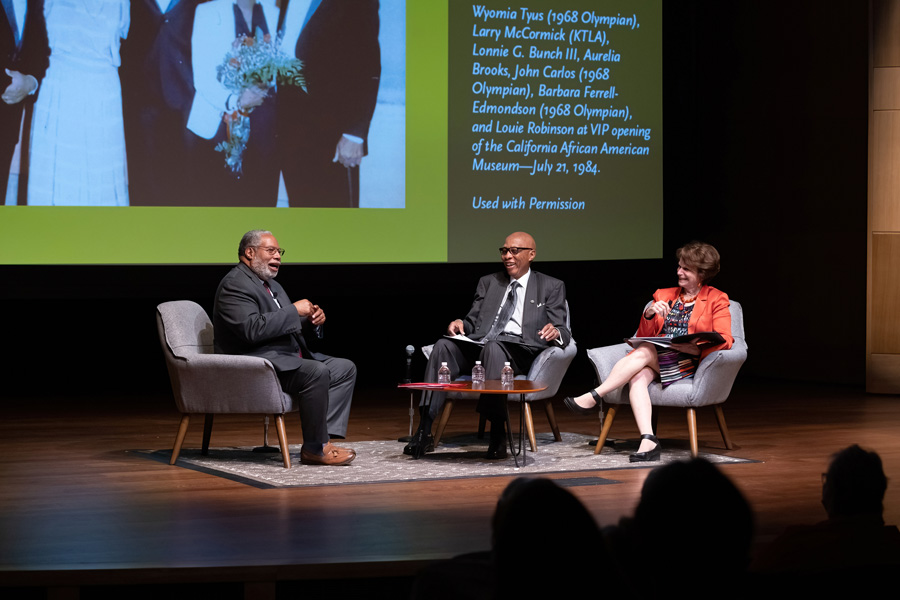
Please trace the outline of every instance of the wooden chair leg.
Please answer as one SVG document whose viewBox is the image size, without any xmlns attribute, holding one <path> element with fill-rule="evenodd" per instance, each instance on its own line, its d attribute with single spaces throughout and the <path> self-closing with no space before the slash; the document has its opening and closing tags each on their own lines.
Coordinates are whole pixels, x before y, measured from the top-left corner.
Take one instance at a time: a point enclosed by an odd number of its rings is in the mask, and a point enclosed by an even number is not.
<svg viewBox="0 0 900 600">
<path fill-rule="evenodd" d="M 721 405 L 715 405 L 714 408 L 718 426 L 724 442 L 726 449 L 733 450 L 734 446 L 730 438 L 724 415 L 723 409 Z"/>
<path fill-rule="evenodd" d="M 284 418 L 283 413 L 274 415 L 277 434 L 279 440 L 279 444 L 283 458 L 284 467 L 289 469 L 291 467 L 291 463 L 288 443 L 286 433 Z"/>
<path fill-rule="evenodd" d="M 651 427 L 653 434 L 658 436 L 658 415 L 659 407 L 652 407 L 651 420 Z"/>
<path fill-rule="evenodd" d="M 696 409 L 692 408 L 687 408 L 687 418 L 690 442 L 691 456 L 694 458 L 698 457 L 699 451 L 696 414 Z"/>
<path fill-rule="evenodd" d="M 476 436 L 478 440 L 484 439 L 484 436 L 486 427 L 487 417 L 483 414 L 479 412 L 479 423 L 478 427 L 477 436 Z"/>
<path fill-rule="evenodd" d="M 536 437 L 534 428 L 533 417 L 530 402 L 524 402 L 524 414 L 526 429 L 532 452 L 537 452 Z"/>
<path fill-rule="evenodd" d="M 595 455 L 601 453 L 617 412 L 617 405 L 607 404 L 606 407 L 606 415 L 594 453 Z"/>
<path fill-rule="evenodd" d="M 555 418 L 555 414 L 552 403 L 549 399 L 545 399 L 543 403 L 548 420 L 556 442 L 562 441 L 558 425 Z"/>
<path fill-rule="evenodd" d="M 190 419 L 190 414 L 183 414 L 176 437 L 176 438 L 169 464 L 174 465 L 179 455 L 188 427 Z"/>
<path fill-rule="evenodd" d="M 448 398 L 445 401 L 444 406 L 435 436 L 434 442 L 434 446 L 437 447 L 443 434 L 444 430 L 452 412 L 454 401 Z"/>
<path fill-rule="evenodd" d="M 202 450 L 201 454 L 205 456 L 208 455 L 208 451 L 213 423 L 213 418 L 214 416 L 211 412 L 205 415 L 204 430 L 202 444 Z"/>
</svg>

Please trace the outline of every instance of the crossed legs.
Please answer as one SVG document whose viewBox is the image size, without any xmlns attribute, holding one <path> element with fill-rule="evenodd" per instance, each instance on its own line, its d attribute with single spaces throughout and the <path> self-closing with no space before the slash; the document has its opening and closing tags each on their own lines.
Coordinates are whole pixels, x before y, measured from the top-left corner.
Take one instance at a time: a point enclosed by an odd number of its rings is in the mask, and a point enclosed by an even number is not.
<svg viewBox="0 0 900 600">
<path fill-rule="evenodd" d="M 633 351 L 618 361 L 614 366 L 606 380 L 593 390 L 600 396 L 610 393 L 626 384 L 630 385 L 629 400 L 640 434 L 652 434 L 652 408 L 648 388 L 655 379 L 659 369 L 656 347 L 648 343 L 642 343 Z M 589 408 L 596 404 L 589 392 L 573 399 L 580 407 Z M 638 452 L 646 452 L 652 450 L 656 445 L 653 441 L 642 439 Z"/>
</svg>

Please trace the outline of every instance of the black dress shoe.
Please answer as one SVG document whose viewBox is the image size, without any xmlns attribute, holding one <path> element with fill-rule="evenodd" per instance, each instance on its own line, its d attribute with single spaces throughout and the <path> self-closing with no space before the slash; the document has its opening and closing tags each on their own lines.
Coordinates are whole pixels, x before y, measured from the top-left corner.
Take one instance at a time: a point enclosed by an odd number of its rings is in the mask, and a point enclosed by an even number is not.
<svg viewBox="0 0 900 600">
<path fill-rule="evenodd" d="M 585 408 L 576 403 L 573 397 L 564 397 L 564 405 L 574 414 L 584 416 L 592 414 L 599 411 L 599 407 L 602 401 L 602 397 L 593 389 L 589 391 L 595 401 L 595 405 L 589 408 Z"/>
<path fill-rule="evenodd" d="M 434 438 L 432 434 L 427 434 L 422 430 L 418 430 L 408 444 L 403 448 L 403 454 L 412 456 L 415 459 L 421 458 L 425 453 L 434 451 Z"/>
<path fill-rule="evenodd" d="M 508 453 L 505 439 L 496 441 L 492 440 L 489 445 L 485 458 L 489 460 L 496 460 L 508 458 Z"/>
<path fill-rule="evenodd" d="M 661 446 L 659 441 L 655 435 L 647 434 L 641 434 L 641 440 L 646 439 L 655 442 L 656 446 L 651 450 L 644 452 L 638 452 L 630 455 L 629 462 L 644 462 L 659 461 L 661 454 Z"/>
</svg>

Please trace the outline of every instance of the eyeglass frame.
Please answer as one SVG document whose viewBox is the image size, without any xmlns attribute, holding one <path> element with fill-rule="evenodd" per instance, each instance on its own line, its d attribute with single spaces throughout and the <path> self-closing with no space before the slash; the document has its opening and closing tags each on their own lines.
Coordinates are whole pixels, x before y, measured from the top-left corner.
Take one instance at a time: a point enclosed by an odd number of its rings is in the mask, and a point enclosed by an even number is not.
<svg viewBox="0 0 900 600">
<path fill-rule="evenodd" d="M 509 253 L 513 256 L 517 256 L 521 251 L 526 250 L 534 250 L 534 248 L 518 247 L 506 247 L 504 246 L 499 248 L 501 256 L 506 255 L 504 254 Z"/>
<path fill-rule="evenodd" d="M 265 250 L 270 256 L 274 256 L 276 252 L 280 255 L 284 257 L 286 250 L 279 247 L 265 246 L 258 245 L 260 246 L 252 246 L 252 248 L 259 250 Z"/>
</svg>

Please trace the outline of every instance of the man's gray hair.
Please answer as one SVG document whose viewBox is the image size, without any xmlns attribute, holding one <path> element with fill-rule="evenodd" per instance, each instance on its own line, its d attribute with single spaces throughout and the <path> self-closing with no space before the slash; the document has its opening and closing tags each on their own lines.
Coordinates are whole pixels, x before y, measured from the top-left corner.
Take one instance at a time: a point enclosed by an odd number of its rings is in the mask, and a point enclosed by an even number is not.
<svg viewBox="0 0 900 600">
<path fill-rule="evenodd" d="M 239 245 L 239 258 L 245 256 L 245 249 L 249 247 L 254 247 L 259 245 L 261 241 L 261 237 L 264 235 L 273 235 L 269 230 L 251 230 L 244 234 Z"/>
</svg>

